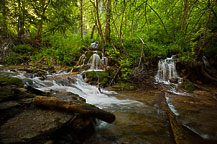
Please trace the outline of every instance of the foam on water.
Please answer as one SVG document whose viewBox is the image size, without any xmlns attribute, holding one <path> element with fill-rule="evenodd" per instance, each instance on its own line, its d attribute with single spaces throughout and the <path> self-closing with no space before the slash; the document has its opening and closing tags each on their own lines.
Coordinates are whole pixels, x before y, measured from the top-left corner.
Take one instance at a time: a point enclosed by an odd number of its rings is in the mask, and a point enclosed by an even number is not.
<svg viewBox="0 0 217 144">
<path fill-rule="evenodd" d="M 117 94 L 117 93 L 113 91 L 109 91 L 102 89 L 98 90 L 100 89 L 97 87 L 84 82 L 84 81 L 81 75 L 79 73 L 77 76 L 76 82 L 71 84 L 73 86 L 64 86 L 60 84 L 59 84 L 54 80 L 40 80 L 40 78 L 38 77 L 28 78 L 29 79 L 31 80 L 33 84 L 32 86 L 42 91 L 47 92 L 54 91 L 52 90 L 59 91 L 63 91 L 70 92 L 76 94 L 85 99 L 87 103 L 95 105 L 101 108 L 107 108 L 115 106 L 120 106 L 132 104 L 136 106 L 140 106 L 145 105 L 142 103 L 137 101 L 131 100 L 120 100 L 110 95 L 114 95 Z M 20 74 L 14 77 L 17 77 L 23 79 L 28 79 L 25 77 L 25 73 L 18 73 Z M 67 73 L 65 73 L 60 73 L 57 75 L 63 75 Z M 47 83 L 53 83 L 48 85 L 47 84 Z M 58 74 L 54 74 L 53 76 L 54 76 Z"/>
<path fill-rule="evenodd" d="M 179 114 L 175 108 L 169 101 L 169 97 L 167 95 L 165 96 L 167 104 L 170 110 L 177 116 L 179 116 Z"/>
</svg>

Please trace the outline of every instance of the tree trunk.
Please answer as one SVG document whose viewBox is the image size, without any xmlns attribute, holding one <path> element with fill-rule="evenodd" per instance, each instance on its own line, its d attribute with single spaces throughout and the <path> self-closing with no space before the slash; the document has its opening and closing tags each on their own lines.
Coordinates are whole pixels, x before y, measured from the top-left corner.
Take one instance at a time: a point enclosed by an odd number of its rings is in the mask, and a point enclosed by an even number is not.
<svg viewBox="0 0 217 144">
<path fill-rule="evenodd" d="M 98 28 L 101 39 L 101 43 L 104 43 L 105 42 L 104 37 L 102 31 L 102 29 L 99 16 L 99 9 L 98 4 L 99 6 L 98 0 L 96 0 L 96 14 L 97 16 Z"/>
<path fill-rule="evenodd" d="M 40 20 L 39 19 L 38 29 L 36 33 L 36 37 L 35 38 L 36 40 L 40 40 L 41 38 L 43 28 L 43 24 L 46 10 L 48 6 L 51 1 L 52 0 L 48 0 L 48 1 L 46 4 L 45 1 L 43 1 L 42 6 L 43 8 Z"/>
<path fill-rule="evenodd" d="M 83 39 L 83 0 L 80 0 L 80 26 L 81 30 L 80 28 L 81 35 L 81 39 Z"/>
<path fill-rule="evenodd" d="M 105 40 L 105 42 L 110 43 L 110 24 L 111 10 L 111 0 L 108 0 L 107 5 L 106 21 L 105 36 L 104 34 Z"/>
<path fill-rule="evenodd" d="M 182 17 L 181 26 L 181 31 L 184 30 L 185 25 L 185 21 L 187 17 L 189 9 L 189 7 L 188 0 L 185 0 L 184 3 L 184 12 Z"/>
<path fill-rule="evenodd" d="M 93 39 L 94 32 L 95 30 L 96 24 L 95 24 L 92 29 L 91 35 L 90 39 Z"/>
<path fill-rule="evenodd" d="M 3 21 L 2 28 L 3 26 L 2 31 L 3 34 L 2 35 L 3 37 L 7 37 L 8 36 L 7 33 L 8 35 L 7 28 L 7 12 L 6 1 L 4 0 L 2 2 L 2 7 L 1 5 L 2 11 Z"/>
<path fill-rule="evenodd" d="M 33 99 L 34 104 L 40 106 L 48 107 L 48 108 L 52 107 L 66 111 L 70 112 L 79 113 L 83 115 L 92 117 L 97 118 L 106 122 L 111 123 L 115 120 L 115 115 L 113 115 L 113 114 L 100 109 L 92 105 L 79 103 L 80 102 L 66 101 L 55 97 L 37 96 Z"/>
</svg>

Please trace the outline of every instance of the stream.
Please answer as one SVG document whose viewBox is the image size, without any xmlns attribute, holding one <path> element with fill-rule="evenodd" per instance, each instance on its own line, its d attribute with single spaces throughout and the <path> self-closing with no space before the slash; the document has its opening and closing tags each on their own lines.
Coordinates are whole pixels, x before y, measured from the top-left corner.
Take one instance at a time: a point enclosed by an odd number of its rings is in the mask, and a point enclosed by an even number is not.
<svg viewBox="0 0 217 144">
<path fill-rule="evenodd" d="M 96 133 L 88 139 L 87 138 L 86 143 L 151 143 L 174 143 L 173 137 L 170 128 L 169 123 L 167 119 L 166 113 L 163 109 L 162 100 L 163 97 L 161 96 L 159 91 L 155 89 L 147 91 L 122 91 L 118 93 L 114 91 L 111 91 L 103 89 L 99 90 L 97 87 L 84 82 L 83 77 L 79 74 L 75 74 L 63 72 L 59 73 L 52 74 L 48 74 L 46 80 L 42 80 L 38 77 L 33 74 L 29 74 L 23 71 L 19 71 L 15 72 L 9 70 L 4 72 L 8 75 L 22 79 L 25 83 L 25 85 L 28 85 L 45 92 L 50 92 L 54 94 L 60 92 L 70 92 L 76 94 L 85 99 L 87 103 L 96 105 L 98 107 L 107 111 L 111 112 L 116 115 L 116 120 L 111 124 L 105 123 L 107 122 L 97 121 L 96 128 Z"/>
<path fill-rule="evenodd" d="M 163 82 L 160 87 L 143 90 L 127 91 L 122 91 L 116 92 L 111 90 L 99 88 L 84 82 L 83 75 L 71 72 L 65 72 L 47 73 L 45 79 L 33 74 L 24 71 L 12 70 L 14 71 L 8 70 L 1 71 L 2 74 L 22 79 L 26 86 L 30 86 L 39 90 L 55 94 L 63 92 L 68 92 L 76 94 L 85 99 L 87 103 L 92 104 L 100 108 L 113 113 L 116 117 L 116 120 L 111 124 L 97 120 L 94 134 L 83 142 L 87 144 L 141 144 L 160 144 L 187 143 L 215 143 L 217 139 L 217 132 L 216 134 L 217 124 L 216 107 L 217 103 L 212 94 L 204 91 L 197 91 L 193 94 L 189 94 L 185 92 L 181 92 L 177 90 L 178 84 L 170 84 L 170 81 L 174 81 L 181 82 L 181 78 L 177 75 L 174 63 L 171 58 L 159 62 L 158 72 L 155 78 L 158 83 Z M 70 100 L 70 97 L 64 97 L 65 100 Z M 166 78 L 161 76 L 166 76 Z"/>
</svg>

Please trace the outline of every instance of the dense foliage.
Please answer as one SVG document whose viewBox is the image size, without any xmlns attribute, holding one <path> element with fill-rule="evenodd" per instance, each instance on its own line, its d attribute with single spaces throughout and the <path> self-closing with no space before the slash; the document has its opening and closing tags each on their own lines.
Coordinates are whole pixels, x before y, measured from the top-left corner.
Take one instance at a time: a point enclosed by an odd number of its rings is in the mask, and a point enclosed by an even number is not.
<svg viewBox="0 0 217 144">
<path fill-rule="evenodd" d="M 34 62 L 34 65 L 45 65 L 49 66 L 58 65 L 66 65 L 73 66 L 76 62 L 82 53 L 84 48 L 88 48 L 90 43 L 99 40 L 101 48 L 110 59 L 111 64 L 121 68 L 122 76 L 125 80 L 132 72 L 131 67 L 138 67 L 140 55 L 142 60 L 142 65 L 149 66 L 156 63 L 160 58 L 176 54 L 179 60 L 190 65 L 197 63 L 201 60 L 202 55 L 211 56 L 216 56 L 217 52 L 217 13 L 216 0 L 121 0 L 1 0 L 0 5 L 0 32 L 1 56 L 5 58 L 2 61 L 8 64 L 16 64 Z M 142 44 L 139 38 L 144 41 L 144 55 L 142 55 Z"/>
</svg>

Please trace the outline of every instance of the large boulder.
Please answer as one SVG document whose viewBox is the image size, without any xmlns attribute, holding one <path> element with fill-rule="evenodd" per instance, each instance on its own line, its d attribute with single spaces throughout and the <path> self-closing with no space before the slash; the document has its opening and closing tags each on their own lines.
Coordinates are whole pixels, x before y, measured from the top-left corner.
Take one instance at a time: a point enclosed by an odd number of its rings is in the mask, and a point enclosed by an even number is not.
<svg viewBox="0 0 217 144">
<path fill-rule="evenodd" d="M 10 119 L 0 127 L 0 136 L 2 140 L 0 141 L 3 143 L 13 143 L 30 142 L 34 140 L 38 140 L 40 139 L 42 141 L 47 139 L 46 137 L 50 135 L 54 132 L 60 128 L 66 123 L 73 117 L 73 115 L 62 112 L 52 110 L 38 109 L 34 109 L 30 110 L 26 110 L 21 113 Z"/>
</svg>

